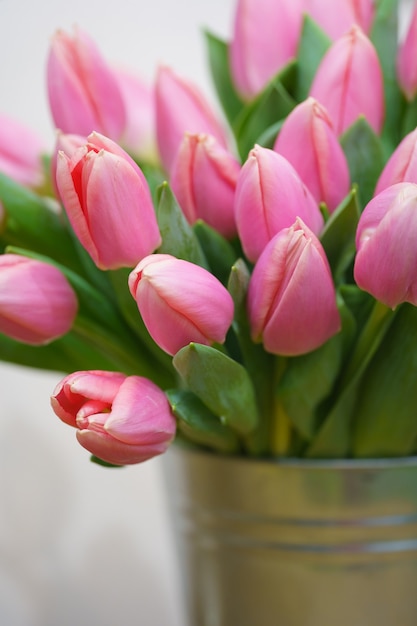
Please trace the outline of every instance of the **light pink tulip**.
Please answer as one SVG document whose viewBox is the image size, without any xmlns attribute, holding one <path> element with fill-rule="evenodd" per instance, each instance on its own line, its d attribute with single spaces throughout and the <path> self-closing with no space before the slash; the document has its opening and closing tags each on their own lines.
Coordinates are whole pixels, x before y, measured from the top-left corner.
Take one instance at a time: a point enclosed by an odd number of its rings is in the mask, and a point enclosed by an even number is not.
<svg viewBox="0 0 417 626">
<path fill-rule="evenodd" d="M 104 461 L 116 465 L 122 465 L 139 463 L 165 452 L 175 435 L 176 423 L 165 395 L 151 380 L 137 376 L 126 376 L 117 372 L 97 371 L 82 371 L 71 374 L 63 379 L 56 387 L 51 398 L 51 404 L 54 411 L 61 420 L 77 429 L 77 439 L 81 445 L 94 455 Z"/>
<path fill-rule="evenodd" d="M 348 193 L 350 186 L 350 176 L 346 157 L 340 145 L 332 123 L 325 108 L 313 98 L 310 97 L 293 109 L 284 122 L 274 146 L 274 150 L 281 154 L 292 164 L 302 180 L 311 192 L 317 203 L 324 202 L 331 213 Z"/>
<path fill-rule="evenodd" d="M 136 302 L 144 323 L 155 343 L 167 353 L 173 355 L 191 342 L 209 345 L 214 342 L 223 343 L 227 332 L 233 320 L 234 308 L 233 301 L 227 290 L 213 275 L 203 268 L 192 263 L 164 254 L 155 254 L 144 258 L 131 273 L 129 279 L 129 289 Z"/>
<path fill-rule="evenodd" d="M 42 184 L 44 177 L 41 157 L 45 147 L 43 141 L 35 132 L 13 119 L 5 115 L 0 115 L 0 171 L 8 176 L 21 185 L 32 187 L 36 187 Z"/>
<path fill-rule="evenodd" d="M 158 147 L 162 163 L 169 173 L 175 157 L 185 133 L 206 133 L 214 136 L 222 146 L 226 148 L 227 142 L 225 132 L 204 97 L 194 84 L 180 77 L 167 67 L 160 67 L 157 73 L 155 90 L 156 114 L 156 130 Z"/>
<path fill-rule="evenodd" d="M 295 58 L 301 30 L 302 18 L 302 0 L 238 0 L 234 20 L 234 27 L 232 39 L 230 46 L 230 66 L 234 82 L 238 90 L 245 98 L 250 99 L 263 89 L 270 79 L 293 58 Z"/>
<path fill-rule="evenodd" d="M 33 345 L 41 345 L 46 344 L 67 333 L 71 328 L 77 312 L 78 305 L 76 296 L 64 275 L 55 267 L 46 263 L 14 254 L 2 254 L 0 258 L 0 332 L 18 341 Z"/>
<path fill-rule="evenodd" d="M 323 226 L 323 218 L 316 202 L 291 164 L 283 156 L 272 150 L 258 146 L 255 146 L 241 170 L 237 184 L 235 198 L 235 215 L 239 236 L 245 253 L 249 260 L 256 261 L 267 244 L 277 232 L 292 225 L 298 216 L 318 235 Z"/>
<path fill-rule="evenodd" d="M 114 269 L 122 267 L 134 267 L 138 261 L 155 250 L 160 245 L 161 240 L 148 184 L 143 174 L 131 157 L 112 141 L 94 132 L 88 138 L 88 143 L 68 155 L 61 151 L 58 156 L 56 179 L 60 196 L 71 224 L 79 240 L 100 269 Z"/>
<path fill-rule="evenodd" d="M 201 219 L 229 239 L 236 234 L 236 228 L 234 216 L 234 195 L 238 176 L 240 169 L 240 164 L 228 151 L 223 148 L 213 136 L 201 134 L 193 135 L 187 133 L 184 137 L 172 167 L 170 180 L 172 189 L 189 223 L 193 224 L 196 220 Z"/>
<path fill-rule="evenodd" d="M 400 143 L 392 154 L 385 166 L 378 180 L 375 190 L 374 195 L 377 195 L 390 186 L 400 182 L 410 182 L 417 183 L 417 128 L 406 136 Z"/>
<path fill-rule="evenodd" d="M 318 0 L 304 0 L 304 9 L 320 27 L 324 30 L 331 39 L 335 40 L 343 35 L 355 24 L 359 26 L 365 33 L 369 33 L 375 13 L 375 8 L 373 0 L 338 0 L 337 2 Z"/>
<path fill-rule="evenodd" d="M 416 61 L 417 55 L 417 4 L 414 2 L 414 7 L 404 40 L 399 47 L 396 61 L 397 65 L 397 72 L 398 82 L 407 99 L 413 101 L 417 93 L 417 65 Z"/>
<path fill-rule="evenodd" d="M 279 232 L 269 243 L 255 265 L 249 284 L 248 295 L 248 309 L 252 338 L 256 342 L 262 341 L 265 349 L 270 353 L 293 356 L 309 352 L 319 347 L 340 330 L 340 319 L 336 304 L 336 295 L 328 262 L 321 244 L 314 234 L 297 218 L 294 225 Z"/>
<path fill-rule="evenodd" d="M 354 278 L 360 288 L 370 293 L 378 300 L 392 308 L 403 302 L 409 302 L 417 306 L 417 185 L 413 183 L 399 183 L 386 189 L 372 199 L 365 208 L 359 221 L 356 238 L 357 253 L 354 268 Z"/>
<path fill-rule="evenodd" d="M 56 32 L 52 40 L 47 62 L 47 84 L 50 107 L 55 126 L 65 133 L 73 133 L 87 136 L 93 131 L 98 131 L 117 141 L 121 137 L 125 127 L 125 107 L 117 78 L 90 37 L 77 28 L 72 36 L 61 30 Z"/>
<path fill-rule="evenodd" d="M 384 101 L 383 76 L 377 53 L 372 43 L 358 26 L 353 26 L 349 31 L 332 45 L 323 58 L 317 71 L 309 94 L 317 99 L 327 110 L 332 120 L 338 135 L 342 134 L 362 114 L 376 133 L 380 133 L 384 118 Z"/>
</svg>

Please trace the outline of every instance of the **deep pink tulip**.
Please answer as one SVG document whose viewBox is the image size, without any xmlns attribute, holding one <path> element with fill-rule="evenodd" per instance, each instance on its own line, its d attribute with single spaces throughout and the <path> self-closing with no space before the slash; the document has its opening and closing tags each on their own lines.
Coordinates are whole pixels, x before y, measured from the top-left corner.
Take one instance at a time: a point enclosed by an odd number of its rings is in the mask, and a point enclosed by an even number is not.
<svg viewBox="0 0 417 626">
<path fill-rule="evenodd" d="M 281 154 L 292 164 L 302 180 L 311 192 L 317 203 L 324 202 L 331 213 L 348 193 L 350 186 L 350 175 L 346 157 L 340 145 L 331 120 L 325 108 L 311 97 L 294 108 L 285 120 L 274 146 L 274 150 Z"/>
<path fill-rule="evenodd" d="M 380 133 L 384 118 L 384 101 L 383 76 L 377 53 L 372 43 L 358 26 L 353 26 L 349 31 L 332 45 L 323 58 L 317 71 L 309 94 L 317 99 L 327 110 L 332 120 L 338 135 L 344 132 L 362 114 L 376 133 Z"/>
<path fill-rule="evenodd" d="M 137 376 L 126 376 L 117 372 L 99 371 L 82 371 L 71 374 L 63 379 L 56 387 L 51 398 L 51 404 L 54 411 L 61 420 L 77 429 L 77 439 L 81 445 L 94 455 L 106 462 L 117 465 L 135 464 L 147 460 L 164 452 L 175 436 L 176 424 L 165 395 L 154 383 L 145 378 Z"/>
<path fill-rule="evenodd" d="M 233 35 L 230 47 L 230 63 L 231 71 L 235 85 L 244 98 L 250 99 L 263 89 L 270 79 L 293 58 L 295 58 L 301 30 L 302 18 L 302 0 L 238 0 L 235 14 Z"/>
<path fill-rule="evenodd" d="M 125 127 L 125 107 L 117 78 L 90 37 L 77 28 L 72 36 L 61 30 L 53 36 L 47 62 L 47 84 L 50 107 L 55 126 L 65 133 L 73 133 L 87 136 L 93 131 L 98 131 L 117 141 L 121 137 Z"/>
<path fill-rule="evenodd" d="M 168 354 L 173 355 L 191 342 L 209 345 L 214 342 L 223 343 L 227 332 L 233 320 L 234 307 L 232 298 L 223 285 L 209 272 L 203 268 L 192 263 L 164 254 L 155 254 L 144 258 L 132 272 L 129 278 L 129 289 L 136 302 L 145 325 L 156 344 Z"/>
<path fill-rule="evenodd" d="M 335 2 L 319 0 L 304 0 L 304 9 L 317 23 L 327 34 L 331 39 L 335 40 L 343 35 L 355 24 L 359 26 L 365 33 L 369 33 L 375 13 L 375 8 L 373 0 L 339 0 Z"/>
<path fill-rule="evenodd" d="M 340 319 L 336 303 L 336 295 L 328 262 L 322 246 L 316 236 L 297 218 L 294 225 L 279 232 L 268 244 L 256 264 L 250 280 L 248 292 L 248 309 L 252 338 L 256 342 L 262 341 L 265 349 L 270 353 L 293 356 L 309 352 L 319 347 L 340 330 Z"/>
<path fill-rule="evenodd" d="M 201 219 L 229 239 L 236 234 L 236 228 L 234 216 L 234 196 L 240 165 L 236 159 L 226 150 L 222 147 L 214 137 L 202 134 L 192 135 L 187 133 L 184 137 L 172 167 L 170 180 L 172 189 L 189 223 L 193 224 L 196 220 Z"/>
<path fill-rule="evenodd" d="M 225 132 L 212 110 L 201 93 L 194 84 L 180 77 L 167 67 L 160 67 L 157 73 L 155 91 L 156 115 L 156 131 L 158 148 L 162 162 L 169 173 L 175 157 L 185 133 L 206 133 L 214 136 L 222 146 L 226 148 L 227 142 Z"/>
<path fill-rule="evenodd" d="M 78 305 L 76 296 L 64 275 L 55 267 L 46 263 L 14 254 L 2 254 L 0 258 L 0 331 L 6 335 L 21 342 L 34 345 L 41 345 L 46 344 L 67 333 L 71 328 L 77 312 Z"/>
<path fill-rule="evenodd" d="M 44 177 L 41 157 L 45 147 L 43 141 L 35 132 L 13 119 L 4 115 L 0 115 L 0 171 L 22 185 L 32 187 L 36 187 L 42 184 Z"/>
<path fill-rule="evenodd" d="M 365 208 L 359 221 L 356 238 L 357 253 L 354 268 L 354 278 L 360 288 L 370 293 L 378 300 L 392 308 L 403 302 L 409 302 L 417 306 L 417 185 L 413 183 L 399 183 L 386 189 L 372 199 Z"/>
<path fill-rule="evenodd" d="M 267 244 L 277 232 L 292 225 L 298 216 L 318 235 L 323 226 L 323 218 L 316 202 L 291 164 L 283 156 L 272 150 L 258 146 L 254 147 L 240 172 L 237 184 L 235 198 L 235 215 L 239 236 L 245 253 L 249 260 L 256 261 Z"/>
<path fill-rule="evenodd" d="M 56 179 L 60 196 L 72 226 L 81 243 L 100 269 L 114 269 L 122 267 L 134 267 L 138 261 L 155 250 L 160 245 L 161 240 L 148 184 L 142 172 L 127 153 L 106 137 L 94 133 L 89 136 L 87 144 L 68 155 L 61 151 L 58 156 Z"/>
<path fill-rule="evenodd" d="M 414 7 L 404 40 L 399 47 L 397 57 L 397 74 L 399 84 L 407 99 L 412 102 L 417 93 L 417 65 L 416 61 L 417 55 L 417 4 L 414 2 Z"/>
<path fill-rule="evenodd" d="M 392 154 L 385 166 L 379 178 L 376 186 L 374 195 L 377 195 L 390 186 L 400 182 L 410 182 L 417 183 L 417 128 L 406 136 L 400 143 Z"/>
</svg>

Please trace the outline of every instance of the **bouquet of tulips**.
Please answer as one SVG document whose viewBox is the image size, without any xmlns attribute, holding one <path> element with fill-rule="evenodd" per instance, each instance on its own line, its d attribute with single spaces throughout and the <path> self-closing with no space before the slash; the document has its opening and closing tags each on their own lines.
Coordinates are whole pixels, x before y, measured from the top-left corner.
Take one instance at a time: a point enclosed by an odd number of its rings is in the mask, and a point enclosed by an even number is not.
<svg viewBox="0 0 417 626">
<path fill-rule="evenodd" d="M 223 454 L 319 458 L 406 456 L 417 451 L 417 6 L 400 41 L 396 0 L 339 0 L 238 0 L 230 42 L 205 33 L 211 72 L 223 115 L 216 113 L 198 87 L 166 65 L 158 68 L 152 89 L 134 75 L 111 67 L 84 31 L 54 34 L 46 67 L 50 108 L 57 132 L 56 150 L 46 156 L 33 132 L 4 117 L 0 127 L 0 359 L 65 374 L 52 393 L 52 407 L 59 418 L 76 429 L 77 439 L 98 463 L 120 465 L 141 462 L 165 451 L 175 437 L 181 442 Z"/>
</svg>

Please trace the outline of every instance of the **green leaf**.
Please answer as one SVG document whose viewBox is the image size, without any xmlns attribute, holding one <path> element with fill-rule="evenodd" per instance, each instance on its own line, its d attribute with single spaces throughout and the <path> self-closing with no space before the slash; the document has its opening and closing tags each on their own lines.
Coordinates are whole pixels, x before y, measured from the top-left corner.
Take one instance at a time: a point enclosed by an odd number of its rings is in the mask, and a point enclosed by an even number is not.
<svg viewBox="0 0 417 626">
<path fill-rule="evenodd" d="M 221 422 L 192 392 L 178 389 L 173 389 L 166 392 L 170 404 L 173 412 L 178 421 L 178 428 L 187 439 L 193 443 L 207 447 L 221 453 L 232 453 L 239 450 L 239 442 L 235 433 L 228 427 Z"/>
<path fill-rule="evenodd" d="M 297 56 L 297 69 L 296 92 L 297 101 L 301 102 L 307 98 L 315 75 L 321 60 L 331 44 L 330 39 L 310 16 L 306 14 L 304 18 Z"/>
<path fill-rule="evenodd" d="M 384 155 L 384 151 L 381 140 L 375 133 L 362 115 L 341 137 L 341 144 L 347 159 L 350 172 L 351 182 L 358 185 L 359 202 L 363 208 L 369 201 L 372 198 L 376 183 L 383 168 L 385 160 Z"/>
<path fill-rule="evenodd" d="M 224 238 L 220 233 L 199 219 L 193 226 L 193 230 L 199 242 L 211 272 L 224 284 L 227 282 L 232 266 L 235 262 L 237 257 L 237 253 L 229 241 Z"/>
<path fill-rule="evenodd" d="M 209 63 L 211 74 L 218 97 L 228 121 L 232 125 L 239 114 L 244 105 L 242 100 L 236 91 L 233 83 L 230 71 L 228 44 L 206 30 L 205 34 Z"/>
<path fill-rule="evenodd" d="M 245 435 L 251 432 L 258 423 L 258 413 L 252 381 L 244 367 L 224 354 L 214 348 L 194 343 L 183 348 L 174 356 L 173 364 L 187 386 L 222 422 L 240 434 Z"/>
</svg>

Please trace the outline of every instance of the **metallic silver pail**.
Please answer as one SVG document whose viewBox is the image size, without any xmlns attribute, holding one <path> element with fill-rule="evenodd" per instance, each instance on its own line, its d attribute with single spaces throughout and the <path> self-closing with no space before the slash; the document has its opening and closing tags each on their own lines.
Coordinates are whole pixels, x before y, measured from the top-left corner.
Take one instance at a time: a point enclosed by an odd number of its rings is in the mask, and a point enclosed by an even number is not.
<svg viewBox="0 0 417 626">
<path fill-rule="evenodd" d="M 174 519 L 189 614 L 189 626 L 417 626 L 417 459 L 364 461 L 287 461 L 273 462 L 224 457 L 174 446 L 166 456 L 165 475 L 168 496 Z"/>
</svg>

